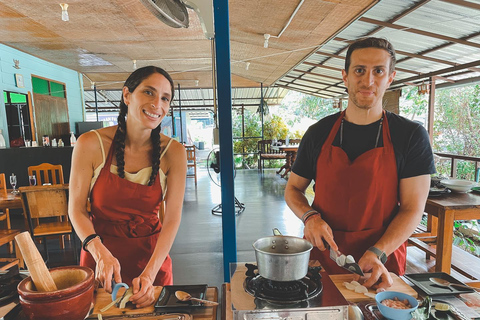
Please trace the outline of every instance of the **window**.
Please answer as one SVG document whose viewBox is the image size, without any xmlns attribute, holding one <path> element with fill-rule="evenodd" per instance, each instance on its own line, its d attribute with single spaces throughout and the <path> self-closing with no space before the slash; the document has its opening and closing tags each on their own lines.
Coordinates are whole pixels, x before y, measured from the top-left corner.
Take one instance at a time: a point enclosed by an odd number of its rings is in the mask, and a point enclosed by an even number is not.
<svg viewBox="0 0 480 320">
<path fill-rule="evenodd" d="M 11 146 L 16 146 L 23 145 L 23 140 L 25 139 L 32 140 L 32 132 L 30 118 L 30 113 L 27 101 L 27 95 L 13 92 L 4 91 L 4 99 L 7 119 L 8 135 Z"/>
<path fill-rule="evenodd" d="M 33 76 L 32 77 L 32 82 L 33 92 L 39 94 L 48 95 L 63 98 L 65 98 L 65 86 L 64 84 Z"/>
</svg>

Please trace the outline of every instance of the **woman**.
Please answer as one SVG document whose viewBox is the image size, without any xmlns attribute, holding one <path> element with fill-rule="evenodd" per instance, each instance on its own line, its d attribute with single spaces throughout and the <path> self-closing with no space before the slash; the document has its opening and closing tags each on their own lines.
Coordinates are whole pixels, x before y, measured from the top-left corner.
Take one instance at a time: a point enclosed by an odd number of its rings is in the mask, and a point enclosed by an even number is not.
<svg viewBox="0 0 480 320">
<path fill-rule="evenodd" d="M 160 133 L 160 123 L 167 113 L 174 95 L 174 86 L 171 77 L 161 68 L 150 66 L 135 70 L 128 78 L 123 87 L 118 125 L 83 134 L 78 140 L 73 152 L 70 185 L 69 215 L 77 234 L 83 242 L 80 264 L 94 269 L 98 281 L 110 294 L 112 277 L 117 283 L 124 282 L 132 286 L 134 295 L 130 299 L 138 308 L 150 305 L 154 302 L 154 285 L 169 285 L 173 283 L 171 259 L 168 255 L 180 224 L 186 176 L 186 151 L 180 143 Z M 165 201 L 165 215 L 162 224 L 158 216 L 161 201 Z M 91 203 L 91 213 L 87 211 L 88 198 Z"/>
</svg>

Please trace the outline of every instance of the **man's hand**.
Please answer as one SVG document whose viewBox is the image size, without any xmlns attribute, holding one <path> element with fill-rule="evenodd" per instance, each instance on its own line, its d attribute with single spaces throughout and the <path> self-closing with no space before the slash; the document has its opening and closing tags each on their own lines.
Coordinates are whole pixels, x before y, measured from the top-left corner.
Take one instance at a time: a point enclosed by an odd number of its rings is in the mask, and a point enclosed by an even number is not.
<svg viewBox="0 0 480 320">
<path fill-rule="evenodd" d="M 333 233 L 329 225 L 323 220 L 319 214 L 316 214 L 308 219 L 305 225 L 304 232 L 305 238 L 309 241 L 315 246 L 319 248 L 319 250 L 324 251 L 326 248 L 324 241 L 330 245 L 334 250 L 338 250 L 338 247 L 335 242 L 333 238 Z"/>
<path fill-rule="evenodd" d="M 367 288 L 371 287 L 375 289 L 381 288 L 386 289 L 393 285 L 393 281 L 387 269 L 373 252 L 367 251 L 361 258 L 358 263 L 360 267 L 364 272 L 364 273 L 371 272 L 370 277 L 365 278 L 365 282 L 362 284 Z M 356 281 L 361 277 L 358 275 Z"/>
</svg>

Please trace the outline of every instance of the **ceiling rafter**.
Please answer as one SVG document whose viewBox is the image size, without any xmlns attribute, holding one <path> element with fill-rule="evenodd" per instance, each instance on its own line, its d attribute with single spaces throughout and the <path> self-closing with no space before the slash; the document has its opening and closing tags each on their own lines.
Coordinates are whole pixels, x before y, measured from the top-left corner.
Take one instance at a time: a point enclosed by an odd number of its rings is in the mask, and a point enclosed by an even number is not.
<svg viewBox="0 0 480 320">
<path fill-rule="evenodd" d="M 427 31 L 422 30 L 400 25 L 394 24 L 374 19 L 363 17 L 358 20 L 360 21 L 372 24 L 379 25 L 406 32 L 422 35 L 433 38 L 446 41 L 473 47 L 480 48 L 480 43 L 476 43 L 465 40 L 455 38 Z"/>
<path fill-rule="evenodd" d="M 467 69 L 471 67 L 475 67 L 480 66 L 480 60 L 477 60 L 472 62 L 443 69 L 423 74 L 419 76 L 412 77 L 400 80 L 394 81 L 390 86 L 394 86 L 418 80 L 425 79 L 435 76 L 442 75 L 459 70 Z"/>
<path fill-rule="evenodd" d="M 337 58 L 340 59 L 345 60 L 345 57 L 337 55 L 327 53 L 319 51 L 317 51 L 316 54 L 323 55 L 333 58 Z M 415 74 L 421 74 L 420 72 L 407 69 L 402 68 L 398 68 L 396 65 L 395 69 L 398 71 Z"/>
<path fill-rule="evenodd" d="M 294 69 L 293 72 L 300 72 L 302 73 L 325 78 L 330 79 L 337 81 L 342 81 L 342 78 L 335 77 L 327 75 L 315 73 L 310 71 L 303 71 L 298 69 Z"/>
<path fill-rule="evenodd" d="M 321 98 L 328 99 L 332 99 L 333 97 L 334 96 L 329 96 L 315 92 L 307 91 L 309 90 L 304 90 L 296 88 L 292 88 L 291 86 L 285 85 L 277 84 L 278 87 L 281 87 L 289 90 L 293 90 L 310 95 L 313 95 Z"/>
<path fill-rule="evenodd" d="M 459 0 L 439 0 L 441 1 L 465 7 L 473 9 L 480 10 L 480 4 L 475 3 L 467 1 Z"/>
<path fill-rule="evenodd" d="M 422 55 L 424 55 L 430 53 L 435 52 L 453 45 L 456 43 L 447 42 L 449 43 L 442 44 L 438 46 L 431 48 L 427 49 L 417 53 L 417 54 Z M 475 33 L 468 35 L 464 37 L 458 38 L 464 40 L 468 40 L 474 38 L 478 36 L 480 36 L 480 32 L 475 32 Z M 405 61 L 411 59 L 411 57 L 406 57 L 408 58 L 401 59 L 396 62 L 399 63 L 400 63 Z"/>
<path fill-rule="evenodd" d="M 422 6 L 431 1 L 432 0 L 422 0 L 411 7 L 403 11 L 396 15 L 392 18 L 386 21 L 390 22 L 388 23 L 393 23 L 413 12 Z M 335 40 L 344 42 L 348 44 L 334 53 L 337 55 L 339 55 L 348 49 L 349 44 L 353 42 L 353 40 L 342 39 L 337 37 L 333 39 Z M 381 26 L 377 26 L 377 27 L 370 31 L 362 37 L 366 37 L 371 36 L 383 29 L 386 27 Z M 324 63 L 328 61 L 330 59 L 325 59 Z"/>
<path fill-rule="evenodd" d="M 286 75 L 285 78 L 291 78 L 295 79 L 292 81 L 304 81 L 311 82 L 317 84 L 326 86 L 327 88 L 332 87 L 334 87 L 342 90 L 346 89 L 344 88 L 346 87 L 337 85 L 330 83 L 328 83 L 317 81 L 312 80 L 303 78 L 302 79 L 298 79 L 293 76 Z"/>
</svg>

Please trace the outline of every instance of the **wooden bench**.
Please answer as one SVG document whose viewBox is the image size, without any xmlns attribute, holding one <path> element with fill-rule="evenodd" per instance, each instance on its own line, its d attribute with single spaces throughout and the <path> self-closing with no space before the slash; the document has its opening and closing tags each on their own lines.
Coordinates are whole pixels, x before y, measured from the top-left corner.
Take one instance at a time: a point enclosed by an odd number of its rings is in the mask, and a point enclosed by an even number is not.
<svg viewBox="0 0 480 320">
<path fill-rule="evenodd" d="M 480 271 L 478 267 L 480 264 L 480 258 L 477 257 L 461 249 L 456 246 L 452 246 L 452 269 L 453 269 L 468 278 L 473 280 L 480 279 Z M 416 247 L 423 251 L 427 254 L 427 260 L 429 256 L 436 257 L 436 245 L 433 241 L 437 238 L 432 236 L 425 237 L 410 237 L 408 240 L 408 244 Z"/>
<path fill-rule="evenodd" d="M 260 140 L 257 142 L 258 158 L 258 169 L 262 169 L 264 165 L 264 160 L 271 160 L 286 159 L 286 153 L 282 151 L 278 150 L 273 150 L 272 147 L 272 140 Z M 285 144 L 285 140 L 278 140 L 278 141 L 281 145 Z"/>
</svg>

